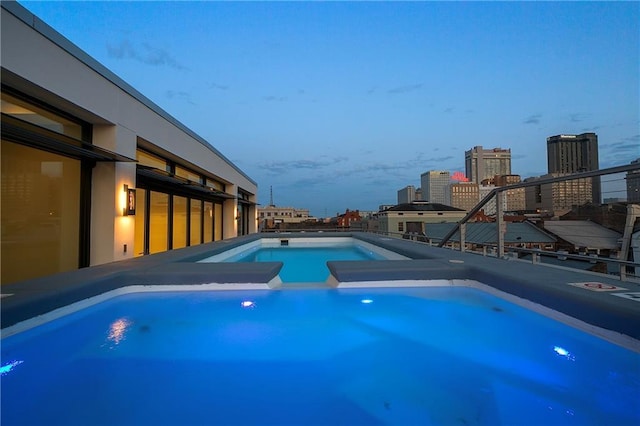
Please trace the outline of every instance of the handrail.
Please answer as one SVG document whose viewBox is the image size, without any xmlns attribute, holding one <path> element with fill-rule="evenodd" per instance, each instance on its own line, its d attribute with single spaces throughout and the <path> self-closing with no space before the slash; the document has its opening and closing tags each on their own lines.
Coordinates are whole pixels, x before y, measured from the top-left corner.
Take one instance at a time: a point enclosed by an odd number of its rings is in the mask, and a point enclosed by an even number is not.
<svg viewBox="0 0 640 426">
<path fill-rule="evenodd" d="M 568 259 L 581 260 L 587 260 L 590 262 L 597 262 L 614 264 L 619 266 L 628 267 L 634 267 L 640 272 L 640 263 L 615 258 L 568 253 L 553 251 L 515 247 L 508 247 L 508 252 L 521 252 L 533 254 L 531 263 L 544 266 L 560 266 L 538 261 L 536 257 L 540 256 L 557 258 L 564 257 Z M 417 244 L 426 244 L 430 246 L 447 249 L 455 250 L 455 247 L 440 246 L 442 245 L 433 246 L 432 241 L 438 239 L 420 235 L 416 235 L 387 231 L 374 230 L 369 232 L 377 234 L 390 236 L 396 238 L 403 238 L 409 235 L 408 239 Z M 464 251 L 469 254 L 487 256 L 487 247 L 492 248 L 497 248 L 497 244 L 482 244 L 483 248 L 483 252 L 473 251 Z M 622 281 L 628 280 L 628 275 L 618 275 L 604 274 L 610 277 L 615 277 Z M 633 281 L 640 281 L 640 276 L 636 275 L 632 275 Z M 496 258 L 510 259 L 506 256 L 498 256 L 496 249 Z M 567 269 L 577 269 L 570 266 L 566 266 Z M 590 273 L 598 273 L 596 272 L 590 271 Z M 517 259 L 523 261 L 523 259 Z M 425 239 L 425 241 L 420 240 Z"/>
<path fill-rule="evenodd" d="M 510 190 L 547 184 L 572 180 L 595 177 L 637 170 L 640 170 L 640 163 L 631 163 L 631 164 L 596 170 L 555 177 L 537 179 L 534 181 L 516 183 L 496 188 L 491 191 L 452 228 L 443 238 L 437 247 L 441 247 L 448 242 L 451 237 L 460 229 L 460 225 L 466 223 L 476 214 L 498 193 Z"/>
</svg>

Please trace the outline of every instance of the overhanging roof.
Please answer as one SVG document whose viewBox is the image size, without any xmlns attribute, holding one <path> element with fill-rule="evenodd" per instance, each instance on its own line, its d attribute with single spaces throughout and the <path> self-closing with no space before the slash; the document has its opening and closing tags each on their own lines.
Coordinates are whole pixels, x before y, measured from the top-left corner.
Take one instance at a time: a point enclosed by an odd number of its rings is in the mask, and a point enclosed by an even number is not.
<svg viewBox="0 0 640 426">
<path fill-rule="evenodd" d="M 57 153 L 80 159 L 87 159 L 97 161 L 136 162 L 136 160 L 77 139 L 26 123 L 16 118 L 6 114 L 2 114 L 2 135 L 3 139 L 46 151 Z"/>
<path fill-rule="evenodd" d="M 229 199 L 233 199 L 237 197 L 226 193 L 187 179 L 162 170 L 137 164 L 137 174 L 139 177 L 146 178 L 147 182 L 161 182 L 164 186 L 182 191 L 193 191 L 216 198 Z"/>
</svg>

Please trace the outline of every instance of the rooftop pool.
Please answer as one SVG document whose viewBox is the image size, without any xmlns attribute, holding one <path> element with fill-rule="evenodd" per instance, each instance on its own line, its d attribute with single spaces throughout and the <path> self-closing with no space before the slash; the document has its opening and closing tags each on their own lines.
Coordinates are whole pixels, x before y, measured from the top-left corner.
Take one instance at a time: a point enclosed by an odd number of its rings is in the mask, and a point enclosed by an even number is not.
<svg viewBox="0 0 640 426">
<path fill-rule="evenodd" d="M 305 238 L 263 238 L 253 242 L 198 261 L 202 263 L 213 262 L 282 262 L 283 266 L 279 274 L 279 280 L 283 283 L 325 283 L 330 275 L 326 262 L 331 261 L 386 260 L 405 260 L 409 258 L 366 242 L 347 237 Z"/>
<path fill-rule="evenodd" d="M 3 329 L 1 380 L 2 424 L 126 425 L 163 424 L 375 425 L 379 424 L 476 425 L 524 424 L 529 425 L 640 425 L 640 352 L 610 342 L 542 314 L 478 282 L 436 281 L 353 283 L 334 289 L 256 290 L 249 285 L 235 289 L 219 285 L 217 292 L 210 286 L 124 288 L 68 308 L 43 324 L 43 318 Z"/>
</svg>

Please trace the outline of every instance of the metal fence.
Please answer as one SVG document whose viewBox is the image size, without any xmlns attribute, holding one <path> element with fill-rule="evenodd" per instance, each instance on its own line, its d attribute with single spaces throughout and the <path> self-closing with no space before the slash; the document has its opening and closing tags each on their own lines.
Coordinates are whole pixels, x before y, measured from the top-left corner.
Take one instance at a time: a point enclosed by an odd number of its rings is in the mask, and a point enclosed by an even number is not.
<svg viewBox="0 0 640 426">
<path fill-rule="evenodd" d="M 626 186 L 622 185 L 629 176 L 640 171 L 640 163 L 636 162 L 628 165 L 562 176 L 545 177 L 495 188 L 461 220 L 442 238 L 436 239 L 427 235 L 413 235 L 404 233 L 384 232 L 385 235 L 413 240 L 418 243 L 453 249 L 460 251 L 512 260 L 527 261 L 536 264 L 561 268 L 579 269 L 585 272 L 613 276 L 623 281 L 640 281 L 640 260 L 628 261 L 628 254 L 631 249 L 631 238 L 636 218 L 640 216 L 640 204 L 627 203 L 626 221 L 624 233 L 619 242 L 619 250 L 613 250 L 615 258 L 599 253 L 575 253 L 511 246 L 505 243 L 506 223 L 504 217 L 506 198 L 516 191 L 534 187 L 535 191 L 528 190 L 541 206 L 553 206 L 553 202 L 570 202 L 580 195 L 581 191 L 592 194 L 597 191 L 599 197 L 606 199 L 625 199 L 628 195 Z M 482 210 L 489 206 L 493 209 L 491 216 L 495 216 L 496 242 L 479 244 L 469 237 L 467 224 Z"/>
</svg>

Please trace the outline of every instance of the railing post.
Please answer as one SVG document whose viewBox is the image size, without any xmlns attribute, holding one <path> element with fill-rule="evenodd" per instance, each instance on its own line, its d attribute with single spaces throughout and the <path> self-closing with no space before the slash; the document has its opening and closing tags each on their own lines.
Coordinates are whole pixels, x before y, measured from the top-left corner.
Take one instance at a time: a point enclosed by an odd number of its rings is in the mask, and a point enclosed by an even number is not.
<svg viewBox="0 0 640 426">
<path fill-rule="evenodd" d="M 504 257 L 504 238 L 506 231 L 506 225 L 504 221 L 503 202 L 504 192 L 499 190 L 496 194 L 496 208 L 497 230 L 498 257 L 500 258 Z"/>
<path fill-rule="evenodd" d="M 465 252 L 466 238 L 466 223 L 461 223 L 459 228 L 460 232 L 460 250 L 461 252 Z"/>
</svg>

